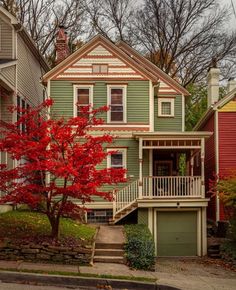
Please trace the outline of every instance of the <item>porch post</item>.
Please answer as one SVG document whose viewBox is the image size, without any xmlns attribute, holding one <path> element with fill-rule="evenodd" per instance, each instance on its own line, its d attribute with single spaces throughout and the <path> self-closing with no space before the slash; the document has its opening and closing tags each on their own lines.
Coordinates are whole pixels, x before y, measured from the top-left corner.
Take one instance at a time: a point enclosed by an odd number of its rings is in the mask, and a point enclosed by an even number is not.
<svg viewBox="0 0 236 290">
<path fill-rule="evenodd" d="M 205 175 L 204 171 L 205 155 L 205 141 L 203 137 L 201 140 L 201 195 L 203 199 L 205 196 Z"/>
<path fill-rule="evenodd" d="M 142 166 L 143 164 L 143 140 L 141 137 L 139 140 L 139 199 L 143 198 L 142 197 L 143 180 Z"/>
<path fill-rule="evenodd" d="M 194 165 L 194 159 L 193 152 L 191 149 L 190 155 L 191 153 L 190 162 L 190 175 L 193 176 L 193 175 L 194 171 L 193 173 Z"/>
</svg>

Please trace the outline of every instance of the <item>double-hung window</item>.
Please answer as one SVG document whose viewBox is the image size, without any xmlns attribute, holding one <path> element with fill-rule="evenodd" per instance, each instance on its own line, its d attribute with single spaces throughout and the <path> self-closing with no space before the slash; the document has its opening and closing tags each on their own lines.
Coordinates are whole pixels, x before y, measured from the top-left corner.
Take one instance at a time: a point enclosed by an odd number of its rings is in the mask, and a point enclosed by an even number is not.
<svg viewBox="0 0 236 290">
<path fill-rule="evenodd" d="M 110 109 L 108 112 L 108 122 L 126 122 L 126 86 L 108 86 L 108 106 Z"/>
<path fill-rule="evenodd" d="M 81 116 L 85 116 L 85 114 L 83 114 L 83 110 L 84 110 L 90 106 L 92 106 L 93 88 L 93 86 L 91 85 L 78 85 L 74 86 L 74 117 Z"/>
<path fill-rule="evenodd" d="M 18 108 L 23 110 L 22 112 L 18 110 L 17 113 L 17 121 L 19 121 L 19 120 L 24 113 L 24 110 L 28 110 L 30 107 L 26 100 L 22 98 L 19 96 L 17 96 L 17 106 Z M 22 123 L 19 125 L 19 129 L 23 132 L 26 132 L 26 124 Z"/>
<path fill-rule="evenodd" d="M 113 149 L 108 149 L 108 151 L 113 151 L 112 153 L 108 155 L 107 163 L 107 167 L 109 168 L 118 169 L 126 169 L 127 167 L 127 154 L 126 149 L 122 148 L 111 148 Z"/>
</svg>

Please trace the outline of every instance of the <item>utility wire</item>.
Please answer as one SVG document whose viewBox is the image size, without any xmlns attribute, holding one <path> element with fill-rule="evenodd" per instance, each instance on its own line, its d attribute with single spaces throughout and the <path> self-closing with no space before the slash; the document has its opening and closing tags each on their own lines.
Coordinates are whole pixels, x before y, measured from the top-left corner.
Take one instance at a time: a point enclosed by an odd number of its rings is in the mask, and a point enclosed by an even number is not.
<svg viewBox="0 0 236 290">
<path fill-rule="evenodd" d="M 234 5 L 233 0 L 231 0 L 231 4 L 233 9 L 233 12 L 236 19 L 236 11 Z"/>
</svg>

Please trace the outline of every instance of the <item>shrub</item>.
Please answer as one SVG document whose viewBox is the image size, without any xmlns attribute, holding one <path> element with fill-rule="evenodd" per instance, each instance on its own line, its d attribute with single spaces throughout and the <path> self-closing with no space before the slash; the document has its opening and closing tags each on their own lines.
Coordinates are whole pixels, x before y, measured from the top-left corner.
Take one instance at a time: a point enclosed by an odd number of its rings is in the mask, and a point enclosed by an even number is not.
<svg viewBox="0 0 236 290">
<path fill-rule="evenodd" d="M 127 261 L 129 266 L 136 269 L 143 269 L 148 270 L 152 269 L 155 263 L 155 248 L 153 238 L 149 230 L 146 225 L 137 224 L 139 225 L 126 225 L 125 228 L 126 237 L 127 241 L 126 242 L 125 249 Z"/>
</svg>

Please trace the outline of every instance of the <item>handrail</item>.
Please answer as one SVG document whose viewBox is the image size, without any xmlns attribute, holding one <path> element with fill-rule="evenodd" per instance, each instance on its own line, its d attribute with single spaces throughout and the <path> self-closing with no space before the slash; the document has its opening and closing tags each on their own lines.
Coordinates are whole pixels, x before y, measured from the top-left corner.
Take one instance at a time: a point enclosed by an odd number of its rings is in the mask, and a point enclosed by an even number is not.
<svg viewBox="0 0 236 290">
<path fill-rule="evenodd" d="M 135 180 L 127 186 L 123 188 L 114 194 L 113 205 L 113 215 L 114 215 L 121 211 L 125 208 L 132 204 L 134 202 L 135 202 L 138 197 L 138 180 Z"/>
<path fill-rule="evenodd" d="M 204 193 L 202 193 L 202 187 L 201 176 L 149 176 L 147 177 L 143 177 L 142 188 L 142 196 L 139 195 L 139 186 L 140 188 L 139 180 L 135 180 L 123 188 L 119 190 L 113 194 L 113 216 L 120 212 L 134 203 L 138 199 L 150 199 L 179 198 L 204 198 Z"/>
</svg>

